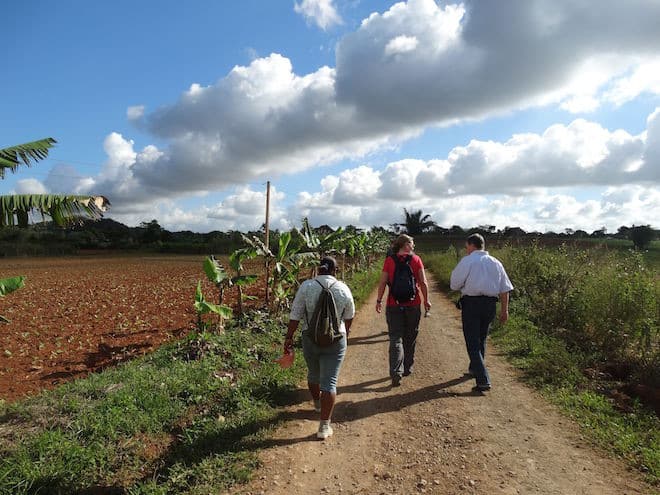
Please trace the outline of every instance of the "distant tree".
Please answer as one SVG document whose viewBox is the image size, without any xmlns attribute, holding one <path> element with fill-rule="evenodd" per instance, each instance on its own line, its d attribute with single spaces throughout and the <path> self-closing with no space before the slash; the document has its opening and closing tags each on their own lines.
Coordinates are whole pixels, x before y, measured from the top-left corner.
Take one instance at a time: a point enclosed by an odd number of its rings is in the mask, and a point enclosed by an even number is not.
<svg viewBox="0 0 660 495">
<path fill-rule="evenodd" d="M 619 227 L 616 234 L 615 235 L 616 238 L 625 239 L 630 239 L 631 232 L 631 228 L 626 226 L 623 226 Z"/>
<path fill-rule="evenodd" d="M 655 232 L 649 225 L 641 226 L 633 226 L 633 227 L 629 229 L 629 237 L 633 242 L 636 249 L 645 249 L 655 238 Z"/>
<path fill-rule="evenodd" d="M 506 226 L 504 230 L 503 235 L 506 237 L 517 237 L 524 236 L 526 232 L 522 229 L 519 227 L 510 227 Z"/>
<path fill-rule="evenodd" d="M 373 226 L 368 230 L 374 234 L 376 234 L 383 237 L 387 237 L 390 233 L 386 228 L 379 226 Z"/>
<path fill-rule="evenodd" d="M 156 219 L 154 219 L 149 222 L 144 222 L 140 223 L 139 227 L 142 231 L 142 242 L 146 244 L 150 244 L 161 240 L 162 236 L 163 230 Z"/>
<path fill-rule="evenodd" d="M 593 231 L 591 234 L 591 237 L 601 238 L 606 236 L 607 230 L 605 227 L 602 227 L 601 229 Z"/>
<path fill-rule="evenodd" d="M 465 230 L 461 227 L 457 225 L 453 225 L 448 231 L 450 235 L 457 236 L 465 236 Z"/>
<path fill-rule="evenodd" d="M 396 226 L 403 228 L 407 234 L 412 235 L 412 236 L 421 234 L 430 230 L 436 227 L 436 223 L 431 220 L 431 216 L 428 214 L 424 216 L 422 210 L 412 211 L 410 212 L 404 207 L 405 223 L 393 224 Z"/>
</svg>

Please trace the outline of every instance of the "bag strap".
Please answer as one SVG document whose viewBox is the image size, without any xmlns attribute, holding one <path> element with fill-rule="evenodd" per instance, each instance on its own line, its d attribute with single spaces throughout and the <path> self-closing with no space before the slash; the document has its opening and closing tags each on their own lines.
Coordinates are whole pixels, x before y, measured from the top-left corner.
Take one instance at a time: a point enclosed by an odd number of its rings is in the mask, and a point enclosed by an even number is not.
<svg viewBox="0 0 660 495">
<path fill-rule="evenodd" d="M 315 303 L 315 305 L 319 303 L 318 302 L 320 298 L 323 291 L 323 290 L 327 290 L 329 291 L 331 287 L 332 287 L 339 281 L 337 280 L 336 280 L 326 287 L 316 278 L 314 278 L 314 282 L 315 281 L 321 286 L 322 290 L 317 299 Z M 305 317 L 307 325 L 308 327 L 309 325 L 309 317 L 306 304 L 305 305 Z"/>
</svg>

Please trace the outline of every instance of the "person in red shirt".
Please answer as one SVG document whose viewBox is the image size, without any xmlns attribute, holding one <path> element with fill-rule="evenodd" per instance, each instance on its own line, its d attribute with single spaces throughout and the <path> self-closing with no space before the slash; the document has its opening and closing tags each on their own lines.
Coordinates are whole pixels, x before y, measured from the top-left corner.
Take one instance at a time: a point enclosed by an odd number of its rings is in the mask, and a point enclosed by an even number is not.
<svg viewBox="0 0 660 495">
<path fill-rule="evenodd" d="M 429 311 L 431 307 L 428 296 L 428 287 L 422 259 L 414 253 L 414 242 L 412 237 L 401 233 L 393 243 L 392 255 L 388 255 L 384 263 L 378 287 L 376 310 L 378 314 L 382 312 L 383 297 L 386 285 L 390 287 L 386 304 L 386 318 L 390 343 L 389 348 L 389 371 L 393 387 L 399 386 L 402 376 L 409 376 L 413 370 L 415 348 L 421 316 L 421 294 L 424 300 L 425 311 Z M 393 255 L 403 262 L 409 256 L 409 263 L 414 277 L 417 290 L 413 299 L 409 301 L 396 301 L 392 295 L 391 285 L 393 281 L 396 265 Z"/>
</svg>

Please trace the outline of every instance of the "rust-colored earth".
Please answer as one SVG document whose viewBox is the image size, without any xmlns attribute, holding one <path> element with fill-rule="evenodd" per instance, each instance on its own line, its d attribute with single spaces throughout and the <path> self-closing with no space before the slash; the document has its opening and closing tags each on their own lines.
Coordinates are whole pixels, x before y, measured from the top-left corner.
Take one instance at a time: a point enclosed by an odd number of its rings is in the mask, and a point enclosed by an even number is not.
<svg viewBox="0 0 660 495">
<path fill-rule="evenodd" d="M 0 259 L 0 278 L 25 275 L 25 287 L 0 299 L 0 314 L 11 320 L 10 324 L 0 324 L 0 399 L 12 401 L 69 380 L 151 351 L 163 343 L 185 334 L 194 328 L 196 319 L 193 303 L 197 282 L 201 279 L 204 296 L 210 301 L 217 302 L 217 290 L 206 278 L 203 269 L 204 256 L 89 256 L 61 258 L 28 258 Z M 263 282 L 248 287 L 247 294 L 263 294 Z M 224 302 L 231 305 L 237 300 L 233 290 L 227 290 Z"/>
</svg>

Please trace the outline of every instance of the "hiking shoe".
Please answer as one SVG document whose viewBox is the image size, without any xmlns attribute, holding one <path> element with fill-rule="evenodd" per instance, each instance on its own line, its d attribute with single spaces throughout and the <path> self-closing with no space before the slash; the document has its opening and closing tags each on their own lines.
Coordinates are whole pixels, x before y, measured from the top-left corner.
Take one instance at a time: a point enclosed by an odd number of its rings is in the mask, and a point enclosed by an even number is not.
<svg viewBox="0 0 660 495">
<path fill-rule="evenodd" d="M 314 399 L 313 401 L 314 405 L 314 409 L 317 413 L 321 412 L 321 400 L 319 399 Z"/>
<path fill-rule="evenodd" d="M 397 375 L 392 378 L 392 387 L 396 387 L 400 386 L 401 378 L 401 377 Z"/>
<path fill-rule="evenodd" d="M 491 389 L 491 385 L 477 385 L 472 388 L 473 393 L 474 392 L 483 392 L 490 391 Z"/>
<path fill-rule="evenodd" d="M 319 428 L 317 432 L 317 438 L 320 439 L 324 440 L 329 437 L 333 435 L 333 430 L 329 423 L 325 423 L 324 422 L 320 423 Z"/>
</svg>

